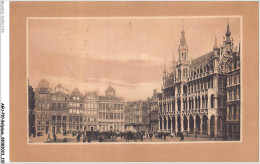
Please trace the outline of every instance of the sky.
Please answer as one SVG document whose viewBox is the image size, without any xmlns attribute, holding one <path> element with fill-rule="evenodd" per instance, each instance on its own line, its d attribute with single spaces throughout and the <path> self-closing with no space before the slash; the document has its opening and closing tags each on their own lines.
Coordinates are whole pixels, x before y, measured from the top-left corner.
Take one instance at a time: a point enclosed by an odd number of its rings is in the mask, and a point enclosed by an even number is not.
<svg viewBox="0 0 260 164">
<path fill-rule="evenodd" d="M 182 18 L 168 17 L 115 17 L 107 18 L 103 17 L 94 18 L 46 19 L 28 19 L 28 73 L 30 84 L 34 88 L 38 86 L 38 82 L 42 79 L 46 79 L 50 83 L 50 87 L 54 89 L 59 83 L 70 91 L 77 87 L 83 94 L 89 91 L 98 90 L 100 95 L 104 95 L 105 89 L 111 84 L 115 88 L 117 96 L 124 97 L 126 101 L 131 101 L 145 99 L 152 96 L 153 89 L 157 89 L 161 93 L 163 66 L 169 64 L 174 56 L 177 61 L 178 53 L 178 47 L 180 43 L 181 31 L 185 30 L 186 41 L 189 48 L 188 56 L 193 59 L 212 51 L 216 37 L 218 40 L 218 45 L 223 44 L 223 37 L 226 31 L 228 21 L 230 25 L 231 36 L 234 40 L 234 46 L 237 46 L 241 40 L 240 35 L 240 17 L 200 17 L 194 18 L 186 17 Z"/>
</svg>

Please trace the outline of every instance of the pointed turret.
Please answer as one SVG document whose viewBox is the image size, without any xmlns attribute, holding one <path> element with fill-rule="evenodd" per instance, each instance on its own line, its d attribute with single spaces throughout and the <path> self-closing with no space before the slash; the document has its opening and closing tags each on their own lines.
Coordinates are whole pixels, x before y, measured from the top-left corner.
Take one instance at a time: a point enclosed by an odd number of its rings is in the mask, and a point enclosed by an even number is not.
<svg viewBox="0 0 260 164">
<path fill-rule="evenodd" d="M 166 76 L 166 65 L 164 63 L 163 75 Z"/>
<path fill-rule="evenodd" d="M 231 40 L 230 39 L 231 31 L 230 33 L 229 21 L 227 25 L 226 39 L 226 43 L 230 43 Z"/>
<path fill-rule="evenodd" d="M 167 76 L 166 75 L 166 55 L 164 55 L 164 64 L 163 73 L 163 77 Z"/>
<path fill-rule="evenodd" d="M 163 85 L 165 85 L 166 75 L 166 64 L 164 63 L 163 76 Z"/>
<path fill-rule="evenodd" d="M 215 43 L 213 49 L 214 50 L 218 48 L 216 35 L 215 37 Z"/>
<path fill-rule="evenodd" d="M 215 60 L 218 56 L 218 50 L 217 39 L 215 35 L 215 42 L 213 47 L 214 55 Z M 214 61 L 216 65 L 216 63 L 218 61 Z"/>
</svg>

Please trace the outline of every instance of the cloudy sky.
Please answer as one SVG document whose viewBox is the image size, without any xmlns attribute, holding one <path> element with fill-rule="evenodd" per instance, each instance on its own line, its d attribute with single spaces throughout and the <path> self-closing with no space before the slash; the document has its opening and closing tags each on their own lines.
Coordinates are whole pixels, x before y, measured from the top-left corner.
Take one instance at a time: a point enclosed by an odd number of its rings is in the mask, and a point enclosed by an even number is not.
<svg viewBox="0 0 260 164">
<path fill-rule="evenodd" d="M 30 83 L 35 89 L 41 79 L 45 79 L 49 81 L 51 87 L 53 88 L 60 83 L 71 92 L 76 86 L 84 93 L 88 91 L 97 90 L 102 95 L 111 82 L 118 96 L 123 96 L 127 100 L 132 100 L 145 99 L 151 96 L 153 88 L 161 92 L 163 67 L 166 58 L 166 64 L 168 65 L 173 56 L 178 57 L 178 46 L 180 41 L 181 31 L 184 28 L 189 49 L 189 58 L 194 59 L 211 51 L 214 44 L 214 38 L 217 37 L 219 45 L 223 43 L 223 38 L 229 21 L 231 32 L 231 36 L 234 40 L 235 46 L 237 46 L 240 40 L 240 18 L 236 17 L 228 18 L 175 18 L 171 17 L 163 18 L 138 18 L 126 17 L 124 18 L 96 18 L 64 19 L 29 19 L 28 24 L 28 72 Z"/>
</svg>

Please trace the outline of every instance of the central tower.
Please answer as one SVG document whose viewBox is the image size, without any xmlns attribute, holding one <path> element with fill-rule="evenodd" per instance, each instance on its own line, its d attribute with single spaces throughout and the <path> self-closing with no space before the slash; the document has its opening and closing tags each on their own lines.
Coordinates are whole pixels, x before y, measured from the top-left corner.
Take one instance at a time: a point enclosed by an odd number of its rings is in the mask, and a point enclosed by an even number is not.
<svg viewBox="0 0 260 164">
<path fill-rule="evenodd" d="M 179 62 L 186 61 L 188 57 L 188 47 L 186 41 L 185 35 L 185 31 L 183 29 L 181 33 L 180 44 L 178 50 L 179 56 L 178 60 Z"/>
</svg>

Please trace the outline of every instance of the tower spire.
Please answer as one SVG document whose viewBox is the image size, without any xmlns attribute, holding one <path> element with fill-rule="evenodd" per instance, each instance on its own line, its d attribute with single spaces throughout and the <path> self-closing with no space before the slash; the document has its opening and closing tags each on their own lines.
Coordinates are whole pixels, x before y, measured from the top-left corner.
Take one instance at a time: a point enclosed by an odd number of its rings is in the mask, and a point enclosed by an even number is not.
<svg viewBox="0 0 260 164">
<path fill-rule="evenodd" d="M 230 36 L 231 34 L 229 24 L 229 20 L 227 26 L 226 38 L 226 42 L 230 42 Z"/>
<path fill-rule="evenodd" d="M 181 32 L 180 44 L 178 49 L 179 55 L 178 61 L 187 60 L 188 58 L 188 47 L 186 43 L 186 40 L 184 28 Z"/>
<path fill-rule="evenodd" d="M 215 34 L 215 43 L 213 48 L 214 50 L 218 48 L 217 42 L 217 38 Z"/>
<path fill-rule="evenodd" d="M 163 74 L 165 77 L 166 73 L 166 55 L 164 55 L 164 65 Z"/>
<path fill-rule="evenodd" d="M 182 31 L 184 31 L 184 19 L 182 19 Z"/>
</svg>

